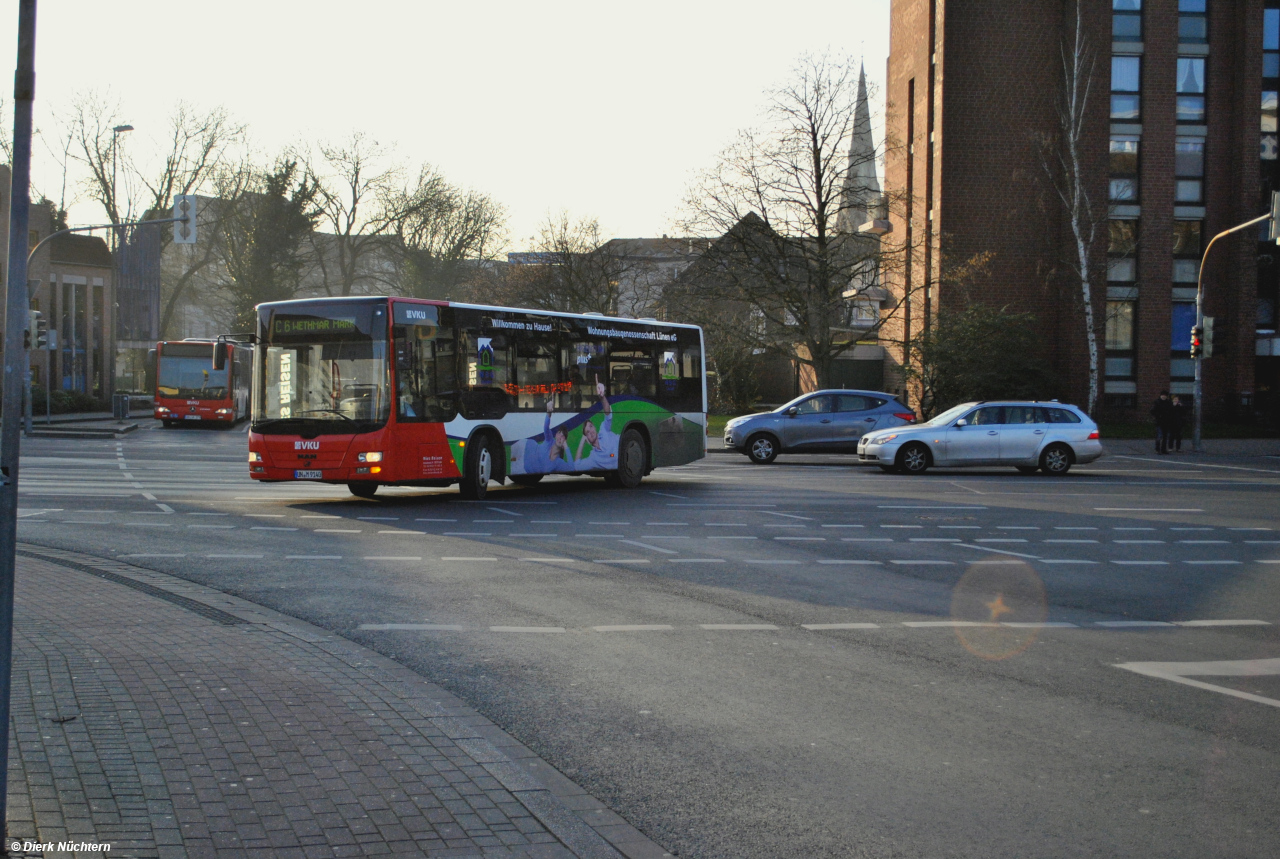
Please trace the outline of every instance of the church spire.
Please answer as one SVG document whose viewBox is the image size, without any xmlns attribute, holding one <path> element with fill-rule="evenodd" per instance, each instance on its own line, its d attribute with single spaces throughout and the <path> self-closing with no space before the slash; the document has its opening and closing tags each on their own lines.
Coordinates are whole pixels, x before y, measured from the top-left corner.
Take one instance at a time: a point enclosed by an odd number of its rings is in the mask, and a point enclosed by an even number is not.
<svg viewBox="0 0 1280 859">
<path fill-rule="evenodd" d="M 864 65 L 860 70 L 848 167 L 841 200 L 842 209 L 837 220 L 837 229 L 842 232 L 853 233 L 863 224 L 873 218 L 869 210 L 876 205 L 881 195 L 881 190 L 876 171 L 877 154 L 872 133 Z"/>
</svg>

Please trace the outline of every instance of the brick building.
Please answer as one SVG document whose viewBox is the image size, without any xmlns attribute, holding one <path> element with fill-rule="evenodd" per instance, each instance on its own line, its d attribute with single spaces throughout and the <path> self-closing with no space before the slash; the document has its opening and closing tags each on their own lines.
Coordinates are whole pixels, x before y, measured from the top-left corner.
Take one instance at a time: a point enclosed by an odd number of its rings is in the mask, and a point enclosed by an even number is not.
<svg viewBox="0 0 1280 859">
<path fill-rule="evenodd" d="M 1069 219 L 1047 165 L 1061 148 L 1060 109 L 1064 88 L 1063 52 L 1078 22 L 1088 50 L 1088 99 L 1080 136 L 1081 169 L 1099 231 L 1089 259 L 1100 368 L 1099 409 L 1112 417 L 1141 417 L 1162 388 L 1189 396 L 1194 372 L 1189 352 L 1199 257 L 1213 235 L 1267 211 L 1270 189 L 1280 187 L 1276 156 L 1276 91 L 1280 86 L 1280 7 L 1277 0 L 892 0 L 887 86 L 886 185 L 894 196 L 892 240 L 912 247 L 909 265 L 885 278 L 899 305 L 890 338 L 910 338 L 944 309 L 974 300 L 1034 313 L 1061 387 L 1053 394 L 1084 405 L 1088 397 L 1088 359 L 1080 281 L 1071 268 L 1075 250 Z M 1277 248 L 1249 231 L 1217 242 L 1204 270 L 1206 315 L 1215 317 L 1214 355 L 1204 363 L 1207 414 L 1274 413 L 1280 346 L 1275 339 Z M 982 253 L 991 254 L 987 277 L 971 289 L 949 288 L 942 271 Z M 901 379 L 902 348 L 890 357 L 889 376 Z"/>
</svg>

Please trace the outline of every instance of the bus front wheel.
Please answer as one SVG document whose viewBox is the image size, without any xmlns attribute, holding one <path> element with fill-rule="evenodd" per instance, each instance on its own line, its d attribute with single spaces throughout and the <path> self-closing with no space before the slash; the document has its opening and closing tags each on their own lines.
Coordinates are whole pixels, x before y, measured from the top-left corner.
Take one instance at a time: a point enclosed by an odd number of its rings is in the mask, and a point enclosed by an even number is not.
<svg viewBox="0 0 1280 859">
<path fill-rule="evenodd" d="M 618 449 L 618 470 L 605 475 L 609 485 L 621 488 L 632 489 L 639 486 L 644 476 L 647 458 L 647 450 L 644 439 L 636 429 L 627 429 L 621 436 Z"/>
<path fill-rule="evenodd" d="M 479 437 L 468 448 L 464 458 L 464 471 L 459 486 L 461 496 L 467 500 L 483 500 L 487 493 L 488 484 L 493 475 L 494 465 L 494 457 L 487 438 Z"/>
<path fill-rule="evenodd" d="M 346 485 L 351 494 L 359 498 L 370 499 L 374 497 L 379 484 L 366 482 L 351 482 Z"/>
</svg>

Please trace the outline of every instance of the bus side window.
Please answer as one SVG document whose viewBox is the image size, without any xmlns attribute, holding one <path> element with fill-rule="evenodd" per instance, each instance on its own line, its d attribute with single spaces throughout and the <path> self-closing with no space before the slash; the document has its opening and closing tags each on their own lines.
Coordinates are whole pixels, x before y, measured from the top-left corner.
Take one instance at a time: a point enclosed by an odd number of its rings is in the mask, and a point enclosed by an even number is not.
<svg viewBox="0 0 1280 859">
<path fill-rule="evenodd" d="M 560 381 L 560 371 L 558 365 L 558 351 L 551 335 L 527 334 L 515 343 L 515 365 L 516 407 L 521 410 L 545 410 L 548 399 L 553 397 Z"/>
<path fill-rule="evenodd" d="M 569 383 L 570 391 L 563 396 L 562 407 L 573 410 L 587 409 L 597 403 L 596 380 L 607 385 L 609 380 L 605 358 L 607 346 L 602 341 L 579 340 L 564 344 L 562 351 L 561 371 L 563 375 L 562 381 Z"/>
</svg>

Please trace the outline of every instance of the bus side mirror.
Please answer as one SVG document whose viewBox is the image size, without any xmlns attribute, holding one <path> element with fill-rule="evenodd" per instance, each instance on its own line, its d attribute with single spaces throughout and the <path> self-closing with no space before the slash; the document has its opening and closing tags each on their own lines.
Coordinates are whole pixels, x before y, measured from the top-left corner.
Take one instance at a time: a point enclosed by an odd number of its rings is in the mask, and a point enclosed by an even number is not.
<svg viewBox="0 0 1280 859">
<path fill-rule="evenodd" d="M 147 360 L 149 364 L 154 365 L 157 359 L 157 350 L 154 348 L 147 350 Z"/>
<path fill-rule="evenodd" d="M 225 344 L 217 340 L 213 345 L 212 356 L 212 366 L 214 370 L 220 371 L 225 369 L 226 365 L 226 354 L 227 350 Z"/>
</svg>

